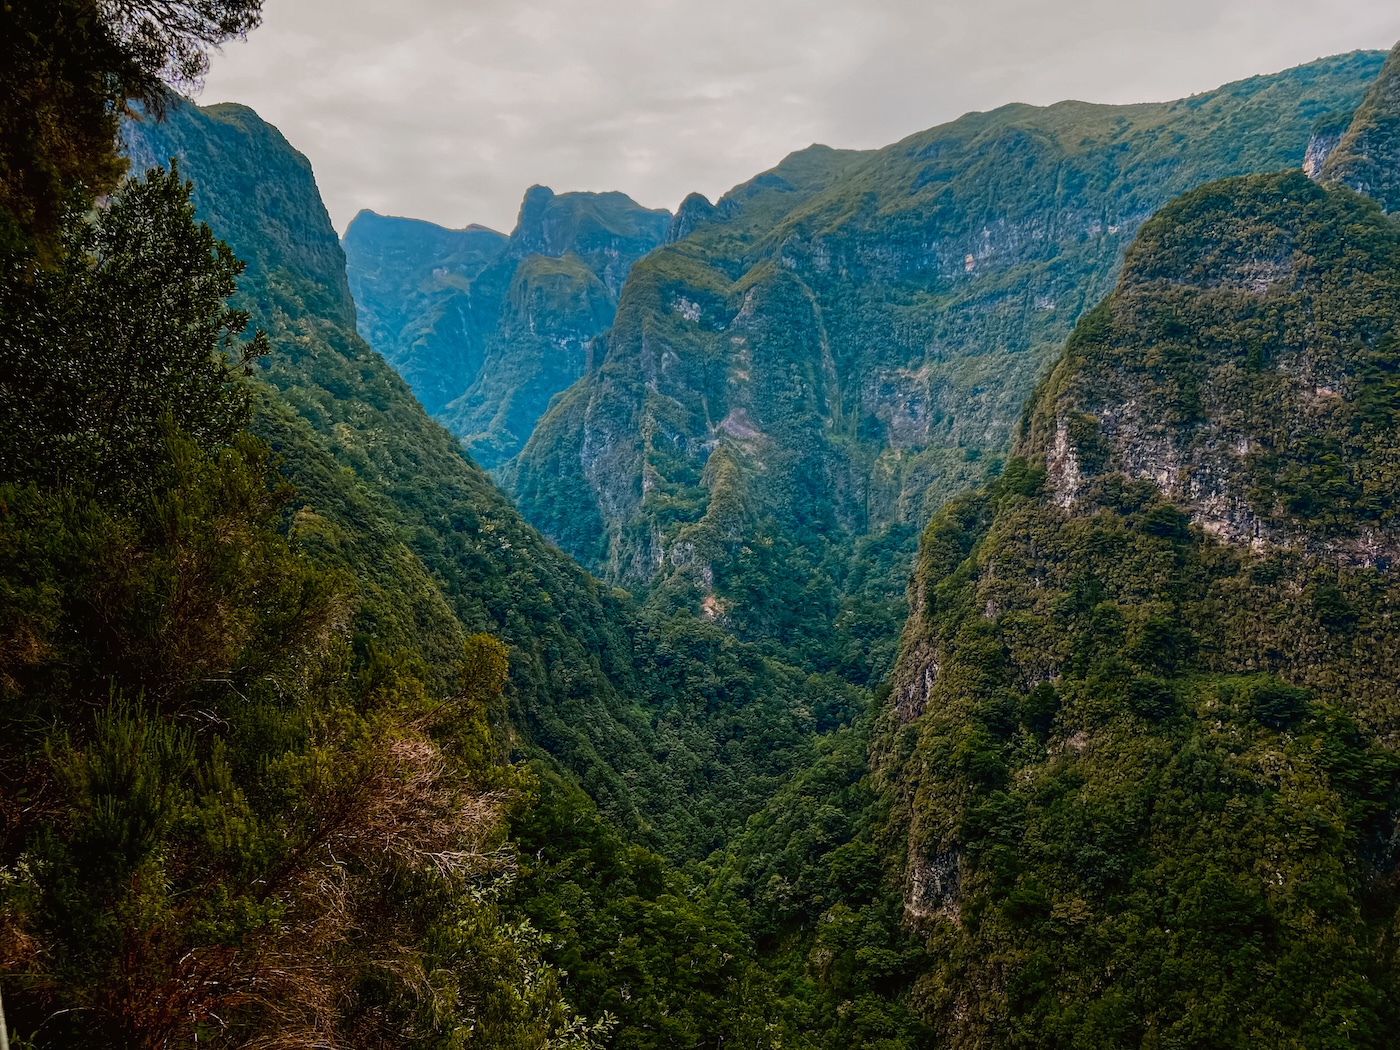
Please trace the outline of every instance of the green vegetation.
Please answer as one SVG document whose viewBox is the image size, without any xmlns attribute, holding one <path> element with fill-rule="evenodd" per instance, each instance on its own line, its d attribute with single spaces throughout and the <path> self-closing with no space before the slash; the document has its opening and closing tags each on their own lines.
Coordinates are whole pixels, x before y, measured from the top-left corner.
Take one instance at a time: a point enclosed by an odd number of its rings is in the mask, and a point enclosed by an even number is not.
<svg viewBox="0 0 1400 1050">
<path fill-rule="evenodd" d="M 997 481 L 943 509 L 925 532 L 894 695 L 877 735 L 878 763 L 907 836 L 906 905 L 927 933 L 932 961 L 914 983 L 914 1004 L 942 1046 L 1388 1046 L 1395 1024 L 1393 830 L 1400 793 L 1392 613 L 1399 597 L 1389 571 L 1396 542 L 1389 506 L 1400 406 L 1389 378 L 1400 364 L 1400 232 L 1373 202 L 1292 173 L 1215 182 L 1176 200 L 1142 228 L 1115 294 L 1083 320 L 1027 412 L 1018 452 Z"/>
<path fill-rule="evenodd" d="M 157 107 L 164 97 L 163 80 L 196 85 L 207 69 L 207 50 L 260 24 L 262 0 L 132 0 L 118 4 L 89 0 L 12 0 L 0 8 L 0 220 L 0 250 L 8 256 L 33 252 L 43 261 L 54 261 L 68 210 L 116 187 L 125 167 L 111 147 L 121 114 L 129 99 Z"/>
<path fill-rule="evenodd" d="M 336 243 L 305 162 L 271 129 L 241 107 L 176 107 L 165 122 L 128 126 L 126 147 L 141 159 L 175 154 L 194 176 L 197 212 L 249 262 L 234 301 L 264 333 L 268 351 L 256 368 L 252 430 L 271 452 L 276 490 L 267 521 L 294 556 L 335 584 L 322 642 L 343 661 L 348 696 L 380 679 L 406 705 L 391 717 L 417 726 L 417 712 L 459 692 L 461 654 L 471 638 L 491 634 L 507 646 L 509 673 L 499 701 L 482 705 L 492 741 L 460 770 L 459 779 L 510 818 L 475 823 L 490 870 L 470 880 L 469 899 L 437 890 L 434 904 L 379 901 L 383 917 L 344 916 L 349 930 L 371 934 L 378 924 L 413 919 L 407 950 L 425 953 L 439 917 L 457 909 L 483 932 L 461 951 L 500 960 L 481 991 L 462 991 L 463 1009 L 478 1018 L 511 987 L 534 988 L 539 1029 L 519 1031 L 524 1046 L 569 1022 L 562 1001 L 596 1021 L 615 1020 L 618 1045 L 647 1045 L 658 1018 L 674 1015 L 683 999 L 696 1012 L 691 1036 L 700 1047 L 791 1015 L 791 998 L 773 983 L 733 899 L 708 897 L 709 874 L 693 865 L 737 834 L 791 772 L 811 763 L 819 738 L 863 711 L 869 697 L 839 679 L 798 670 L 684 611 L 640 615 L 626 595 L 599 586 L 530 530 L 446 432 L 428 421 L 404 384 L 356 336 Z M 673 955 L 666 925 L 716 936 L 738 963 L 721 965 L 704 979 L 708 1006 L 684 991 L 691 960 Z M 596 970 L 574 976 L 575 960 L 596 955 L 595 905 L 629 946 L 615 964 L 637 967 L 638 982 L 622 1000 Z M 327 759 L 353 781 L 383 758 L 383 750 L 353 755 L 298 729 L 295 747 L 328 747 Z M 539 847 L 556 839 L 547 814 L 567 813 L 577 850 L 557 857 Z M 359 741 L 366 731 L 338 709 L 314 717 Z M 622 843 L 625 858 L 596 876 L 572 852 L 605 859 Z M 637 885 L 636 901 L 606 899 L 605 890 L 625 876 Z M 266 821 L 302 804 L 284 792 L 269 796 Z M 369 1042 L 371 1030 L 342 1015 L 329 1020 Z M 24 855 L 23 839 L 9 839 L 6 864 Z M 392 988 L 381 993 L 406 1010 L 415 1001 Z M 56 1005 L 77 992 L 58 987 L 44 994 Z M 282 918 L 272 916 L 263 931 L 283 937 Z M 450 704 L 440 709 L 448 728 L 458 724 Z M 317 703 L 325 695 L 317 678 L 307 685 Z M 25 1024 L 38 1005 L 18 1006 Z"/>
<path fill-rule="evenodd" d="M 1389 213 L 1400 209 L 1400 151 L 1400 68 L 1395 60 L 1398 53 L 1393 51 L 1390 60 L 1322 169 L 1322 178 L 1346 185 L 1373 198 Z"/>
<path fill-rule="evenodd" d="M 355 332 L 341 253 L 305 161 L 271 128 L 237 105 L 202 110 L 167 98 L 167 119 L 126 125 L 123 141 L 139 167 L 175 155 L 195 178 L 192 209 L 180 178 L 154 169 L 90 218 L 73 211 L 54 267 L 10 255 L 1 296 L 5 402 L 24 422 L 5 436 L 3 464 L 4 817 L 0 851 L 0 986 L 18 1045 L 242 1043 L 274 1031 L 290 1046 L 340 1040 L 356 1044 L 589 1045 L 614 1028 L 623 1042 L 689 1003 L 695 1045 L 708 1045 L 784 1011 L 741 990 L 767 981 L 728 901 L 703 901 L 704 873 L 682 877 L 674 867 L 727 841 L 786 775 L 809 760 L 816 738 L 865 706 L 858 689 L 780 664 L 684 613 L 641 626 L 626 595 L 599 586 L 536 535 Z M 602 901 L 645 979 L 620 1000 L 598 975 L 562 971 L 598 944 L 585 902 L 631 870 L 638 903 Z M 581 822 L 573 842 L 599 858 L 629 837 L 623 869 L 603 868 L 607 884 L 536 849 L 560 811 Z M 719 939 L 721 959 L 703 978 L 704 1002 L 684 991 L 692 960 L 667 948 L 666 929 Z M 191 219 L 195 210 L 233 250 Z"/>
<path fill-rule="evenodd" d="M 432 673 L 421 651 L 382 648 L 345 632 L 355 601 L 354 580 L 304 553 L 266 445 L 246 432 L 251 389 L 228 369 L 228 337 L 245 319 L 222 304 L 239 269 L 228 250 L 193 220 L 186 184 L 157 169 L 127 185 L 91 221 L 73 214 L 60 269 L 7 279 L 0 328 L 7 363 L 6 397 L 28 422 L 7 450 L 0 490 L 4 574 L 0 589 L 3 838 L 0 842 L 0 954 L 12 1040 L 18 1046 L 240 1045 L 273 1034 L 298 1046 L 339 1039 L 365 1046 L 448 1045 L 475 1024 L 479 1046 L 535 1046 L 550 1033 L 588 1045 L 588 1030 L 573 1024 L 528 929 L 503 919 L 498 900 L 510 877 L 499 811 L 527 780 L 498 761 L 488 721 L 506 680 L 506 649 L 486 634 L 459 638 L 447 681 Z M 231 352 L 245 359 L 263 348 L 262 338 Z"/>
<path fill-rule="evenodd" d="M 615 323 L 595 344 L 594 369 L 552 404 L 514 465 L 499 472 L 527 519 L 596 573 L 639 592 L 652 585 L 691 590 L 695 612 L 706 602 L 739 637 L 766 646 L 776 640 L 814 670 L 836 670 L 874 684 L 890 670 L 890 646 L 866 643 L 904 620 L 903 594 L 918 530 L 945 500 L 1003 463 L 1023 403 L 1080 316 L 1110 291 L 1139 224 L 1171 198 L 1212 178 L 1298 166 L 1320 115 L 1355 110 L 1384 57 L 1368 52 L 1330 59 L 1171 103 L 1117 107 L 1068 102 L 1042 109 L 1018 105 L 966 116 L 875 152 L 805 149 L 711 205 L 694 196 L 682 206 L 675 229 L 685 235 L 636 264 L 623 290 Z M 878 576 L 860 553 L 870 545 L 901 548 Z"/>
<path fill-rule="evenodd" d="M 513 238 L 362 216 L 355 238 L 383 267 L 357 273 L 359 295 L 404 300 L 418 321 L 370 318 L 370 329 L 437 340 L 451 308 L 494 302 L 491 335 L 461 344 L 506 385 L 479 440 L 538 509 L 575 485 L 588 499 L 552 506 L 560 526 L 618 580 L 643 580 L 638 597 L 598 582 L 535 531 L 358 333 L 344 258 L 305 159 L 248 109 L 158 100 L 167 118 L 126 123 L 122 142 L 143 174 L 100 203 L 83 174 L 51 234 L 1 200 L 16 235 L 0 251 L 0 590 L 0 988 L 14 1045 L 665 1048 L 1386 1046 L 1395 1024 L 1397 704 L 1394 465 L 1400 455 L 1400 231 L 1373 200 L 1293 174 L 1232 178 L 1187 193 L 1143 225 L 1113 296 L 1085 315 L 1028 408 L 1009 459 L 1000 415 L 949 417 L 899 384 L 971 375 L 995 404 L 1025 377 L 953 319 L 1000 317 L 990 293 L 1051 275 L 1082 297 L 1117 267 L 1117 248 L 1071 221 L 1051 238 L 996 241 L 994 215 L 1033 222 L 1048 200 L 1139 207 L 1210 164 L 1246 169 L 1293 148 L 1298 127 L 1334 127 L 1375 56 L 1350 56 L 1159 108 L 1058 107 L 977 115 L 873 156 L 813 148 L 720 201 L 684 203 L 669 246 L 626 270 L 661 220 L 617 195 L 528 194 Z M 504 461 L 532 424 L 529 384 L 562 382 L 558 319 L 606 325 L 624 277 L 628 288 L 588 372 L 547 414 L 561 441 Z M 900 591 L 916 529 L 909 462 L 928 456 L 943 480 L 991 478 L 941 509 L 924 532 L 893 680 Z M 1389 66 L 1342 139 L 1353 151 L 1390 118 Z M 1014 203 L 1044 165 L 1076 185 Z M 983 218 L 987 251 L 937 247 Z M 637 445 L 600 406 L 639 405 Z M 82 163 L 108 180 L 119 166 L 104 146 Z M 996 345 L 1027 350 L 1011 320 Z M 892 169 L 918 176 L 883 198 Z M 199 57 L 173 48 L 174 76 Z"/>
</svg>

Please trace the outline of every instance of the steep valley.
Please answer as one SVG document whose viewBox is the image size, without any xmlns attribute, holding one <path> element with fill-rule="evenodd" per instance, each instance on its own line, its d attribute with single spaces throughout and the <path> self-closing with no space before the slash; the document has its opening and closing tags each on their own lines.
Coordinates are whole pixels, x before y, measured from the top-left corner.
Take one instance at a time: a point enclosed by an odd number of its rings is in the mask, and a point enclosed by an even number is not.
<svg viewBox="0 0 1400 1050">
<path fill-rule="evenodd" d="M 724 629 L 809 665 L 875 683 L 889 670 L 918 530 L 949 496 L 1000 468 L 1026 397 L 1078 318 L 1110 291 L 1137 227 L 1172 196 L 1216 177 L 1300 166 L 1360 102 L 1384 56 L 1360 53 L 1234 84 L 1169 104 L 1117 107 L 1068 102 L 1044 109 L 1016 106 L 968 116 L 873 152 L 812 147 L 726 194 L 715 206 L 695 195 L 680 205 L 665 245 L 636 261 L 621 289 L 615 320 L 593 340 L 586 373 L 558 396 L 515 457 L 483 459 L 529 520 L 591 571 L 661 602 L 714 618 Z M 471 429 L 442 416 L 477 455 Z"/>
<path fill-rule="evenodd" d="M 133 179 L 67 215 L 61 248 L 0 249 L 0 535 L 0 1019 L 15 1046 L 460 1048 L 467 1050 L 1055 1050 L 1391 1047 L 1400 1022 L 1400 219 L 1400 44 L 1392 53 L 1355 52 L 1161 104 L 1005 106 L 866 152 L 810 146 L 712 202 L 692 194 L 671 215 L 615 194 L 528 189 L 511 234 L 361 212 L 338 238 L 307 158 L 249 107 L 161 98 L 120 120 Z"/>
</svg>

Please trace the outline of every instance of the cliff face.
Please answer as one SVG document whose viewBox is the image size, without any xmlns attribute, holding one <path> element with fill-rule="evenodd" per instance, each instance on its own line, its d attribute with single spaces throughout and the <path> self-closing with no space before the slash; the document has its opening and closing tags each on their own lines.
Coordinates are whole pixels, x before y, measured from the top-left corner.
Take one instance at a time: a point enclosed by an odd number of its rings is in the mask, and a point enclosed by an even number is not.
<svg viewBox="0 0 1400 1050">
<path fill-rule="evenodd" d="M 1396 45 L 1375 84 L 1358 108 L 1351 124 L 1322 169 L 1321 176 L 1324 180 L 1338 182 L 1373 198 L 1389 213 L 1400 209 L 1400 45 Z"/>
<path fill-rule="evenodd" d="M 1356 198 L 1335 198 L 1297 174 L 1256 180 L 1243 194 L 1236 183 L 1206 189 L 1168 207 L 1139 235 L 1112 301 L 1084 321 L 1034 410 L 1028 448 L 1047 457 L 1051 489 L 1060 505 L 1070 507 L 1104 470 L 1149 482 L 1210 534 L 1255 548 L 1309 546 L 1348 563 L 1375 564 L 1396 548 L 1391 509 L 1395 477 L 1388 463 L 1389 449 L 1373 426 L 1388 409 L 1397 291 L 1393 270 L 1368 265 L 1372 258 L 1388 259 L 1393 247 L 1369 205 Z"/>
<path fill-rule="evenodd" d="M 454 232 L 423 222 L 362 213 L 348 226 L 344 240 L 350 283 L 360 310 L 360 333 L 402 374 L 426 409 L 462 439 L 475 458 L 490 469 L 519 450 L 551 398 L 585 372 L 591 338 L 611 325 L 619 291 L 633 263 L 663 241 L 670 219 L 668 212 L 643 209 L 621 193 L 555 193 L 538 185 L 525 194 L 516 228 L 509 237 L 476 226 Z"/>
<path fill-rule="evenodd" d="M 964 118 L 873 153 L 843 153 L 814 146 L 726 195 L 716 206 L 692 197 L 680 208 L 669 245 L 637 264 L 624 287 L 614 327 L 595 344 L 594 367 L 545 414 L 506 480 L 527 517 L 590 566 L 622 582 L 675 577 L 720 616 L 754 598 L 737 590 L 745 554 L 778 537 L 811 554 L 801 571 L 820 573 L 827 546 L 925 521 L 933 509 L 1004 456 L 1026 395 L 1079 316 L 1112 288 L 1126 245 L 1142 221 L 1174 195 L 1214 177 L 1300 165 L 1319 114 L 1354 109 L 1383 60 L 1377 54 L 1334 59 L 1169 104 L 1120 107 L 1065 103 L 1042 110 L 1019 105 Z M 709 512 L 719 477 L 748 522 L 712 529 Z M 716 455 L 734 470 L 708 468 Z"/>
<path fill-rule="evenodd" d="M 1386 945 L 1396 929 L 1400 748 L 1396 495 L 1400 488 L 1400 231 L 1374 202 L 1293 172 L 1215 182 L 1174 201 L 1141 229 L 1113 295 L 1082 319 L 1027 411 L 1014 456 L 1000 479 L 940 511 L 923 536 L 905 635 L 875 759 L 909 831 L 905 913 L 926 931 L 938 963 L 920 981 L 925 1015 L 949 1046 L 1084 1045 L 1320 1046 L 1344 1031 L 1352 1045 L 1385 1046 L 1393 1032 L 1396 972 Z"/>
<path fill-rule="evenodd" d="M 343 240 L 349 285 L 358 309 L 358 330 L 366 342 L 378 349 L 406 381 L 430 415 L 438 413 L 476 378 L 484 358 L 484 347 L 496 318 L 471 294 L 475 280 L 506 252 L 508 237 L 479 226 L 451 231 L 422 221 L 385 217 L 364 210 L 351 221 Z"/>
</svg>

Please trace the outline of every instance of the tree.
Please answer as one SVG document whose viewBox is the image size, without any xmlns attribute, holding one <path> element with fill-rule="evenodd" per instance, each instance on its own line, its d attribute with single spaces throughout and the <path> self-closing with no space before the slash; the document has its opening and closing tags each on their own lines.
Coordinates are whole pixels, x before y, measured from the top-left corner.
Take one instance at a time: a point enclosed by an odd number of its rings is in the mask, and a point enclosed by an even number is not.
<svg viewBox="0 0 1400 1050">
<path fill-rule="evenodd" d="M 181 89 L 196 85 L 207 69 L 209 49 L 230 38 L 243 36 L 261 21 L 261 0 L 0 0 L 0 253 L 35 250 L 42 260 L 53 256 L 66 211 L 76 200 L 82 204 L 113 189 L 126 167 L 117 150 L 118 122 L 129 100 L 138 100 L 158 113 L 166 100 L 166 83 Z"/>
<path fill-rule="evenodd" d="M 62 239 L 62 255 L 52 268 L 25 276 L 21 261 L 0 276 L 0 411 L 9 422 L 0 435 L 0 480 L 84 485 L 112 498 L 148 477 L 165 451 L 166 433 L 172 426 L 208 450 L 226 443 L 249 422 L 251 391 L 237 380 L 267 345 L 263 336 L 239 342 L 248 315 L 226 306 L 244 264 L 194 216 L 189 187 L 174 169 L 149 171 L 144 181 L 128 182 L 90 224 L 75 215 Z"/>
</svg>

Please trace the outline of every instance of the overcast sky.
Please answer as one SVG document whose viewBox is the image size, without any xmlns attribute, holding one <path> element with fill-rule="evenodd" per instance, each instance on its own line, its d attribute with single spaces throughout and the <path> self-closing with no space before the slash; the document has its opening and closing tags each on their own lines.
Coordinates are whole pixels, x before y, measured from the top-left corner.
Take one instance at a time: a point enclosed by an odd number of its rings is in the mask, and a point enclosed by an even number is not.
<svg viewBox="0 0 1400 1050">
<path fill-rule="evenodd" d="M 363 208 L 456 226 L 477 222 L 509 231 L 525 188 L 536 182 L 564 191 L 621 189 L 646 205 L 671 209 L 692 189 L 714 197 L 813 141 L 839 147 L 876 147 L 960 115 L 1014 101 L 1046 104 L 1066 98 L 1113 102 L 1172 99 L 1247 76 L 1358 48 L 1389 48 L 1400 36 L 1400 2 L 1389 0 L 833 0 L 265 0 L 265 25 L 216 56 L 200 102 L 238 101 L 252 106 L 309 156 L 337 229 Z"/>
</svg>

